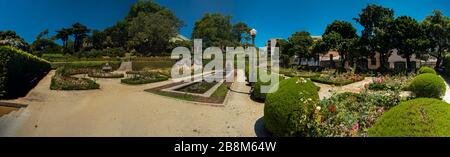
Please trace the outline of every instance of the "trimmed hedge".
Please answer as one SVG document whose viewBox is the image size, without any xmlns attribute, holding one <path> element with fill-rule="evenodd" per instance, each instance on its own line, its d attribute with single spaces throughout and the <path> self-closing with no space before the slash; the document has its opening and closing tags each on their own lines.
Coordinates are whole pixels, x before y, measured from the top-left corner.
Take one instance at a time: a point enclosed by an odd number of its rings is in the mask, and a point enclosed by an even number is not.
<svg viewBox="0 0 450 157">
<path fill-rule="evenodd" d="M 71 68 L 91 68 L 100 69 L 107 63 L 114 69 L 112 70 L 119 68 L 121 63 L 120 61 L 77 61 L 73 62 L 54 62 L 50 64 L 52 64 L 52 68 L 55 69 L 62 67 Z"/>
<path fill-rule="evenodd" d="M 14 98 L 24 96 L 28 93 L 28 91 L 34 87 L 48 72 L 52 68 L 49 62 L 45 60 L 40 58 L 18 49 L 8 46 L 1 46 L 0 49 L 0 98 Z"/>
<path fill-rule="evenodd" d="M 420 74 L 429 73 L 433 74 L 437 74 L 435 70 L 429 67 L 425 66 L 423 67 L 421 67 L 418 71 L 417 73 Z"/>
<path fill-rule="evenodd" d="M 310 79 L 299 78 L 290 78 L 280 82 L 278 91 L 268 94 L 266 100 L 264 110 L 264 120 L 265 128 L 274 136 L 278 137 L 301 136 L 315 136 L 317 133 L 315 115 L 316 106 L 319 100 L 318 89 Z"/>
<path fill-rule="evenodd" d="M 434 74 L 428 73 L 424 74 L 419 75 L 415 78 L 414 78 L 410 85 L 410 90 L 416 94 L 416 98 L 417 97 L 436 98 L 441 99 L 444 95 L 446 91 L 446 85 L 444 81 L 440 76 Z"/>
<path fill-rule="evenodd" d="M 450 105 L 442 101 L 436 99 L 428 98 L 419 98 L 404 102 L 397 106 L 391 109 L 383 115 L 373 127 L 369 129 L 369 136 L 376 137 L 450 137 Z"/>
<path fill-rule="evenodd" d="M 132 85 L 136 85 L 152 83 L 158 82 L 165 81 L 169 79 L 169 77 L 160 73 L 156 72 L 138 71 L 128 71 L 130 72 L 125 72 L 129 75 L 131 75 L 131 77 L 124 79 L 121 80 L 121 83 L 126 84 Z"/>
</svg>

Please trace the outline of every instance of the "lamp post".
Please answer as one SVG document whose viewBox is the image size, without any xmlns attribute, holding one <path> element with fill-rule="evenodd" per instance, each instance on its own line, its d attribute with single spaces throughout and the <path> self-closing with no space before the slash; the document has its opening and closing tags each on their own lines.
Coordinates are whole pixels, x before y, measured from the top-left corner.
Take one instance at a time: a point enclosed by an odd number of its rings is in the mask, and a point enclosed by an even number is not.
<svg viewBox="0 0 450 157">
<path fill-rule="evenodd" d="M 252 45 L 255 46 L 255 39 L 257 32 L 257 30 L 256 29 L 252 29 L 251 31 L 250 29 L 250 34 L 252 38 Z"/>
</svg>

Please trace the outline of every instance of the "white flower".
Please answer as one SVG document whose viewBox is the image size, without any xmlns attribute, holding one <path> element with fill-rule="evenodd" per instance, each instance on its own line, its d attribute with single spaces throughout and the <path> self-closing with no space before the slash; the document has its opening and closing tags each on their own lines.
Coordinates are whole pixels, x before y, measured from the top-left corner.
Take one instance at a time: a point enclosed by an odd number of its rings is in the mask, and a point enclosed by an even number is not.
<svg viewBox="0 0 450 157">
<path fill-rule="evenodd" d="M 317 111 L 320 111 L 321 109 L 320 105 L 319 107 L 318 105 L 316 108 Z"/>
</svg>

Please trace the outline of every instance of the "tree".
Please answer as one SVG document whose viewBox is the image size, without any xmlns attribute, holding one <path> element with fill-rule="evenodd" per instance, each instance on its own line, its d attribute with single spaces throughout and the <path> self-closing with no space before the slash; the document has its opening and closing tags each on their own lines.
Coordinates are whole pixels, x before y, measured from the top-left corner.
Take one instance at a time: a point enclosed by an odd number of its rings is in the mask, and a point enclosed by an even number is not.
<svg viewBox="0 0 450 157">
<path fill-rule="evenodd" d="M 56 40 L 59 39 L 63 42 L 63 46 L 66 50 L 68 44 L 67 43 L 69 39 L 69 37 L 72 33 L 72 31 L 73 30 L 64 28 L 60 30 L 55 31 L 58 33 L 52 38 Z"/>
<path fill-rule="evenodd" d="M 127 16 L 125 17 L 126 21 L 130 21 L 134 18 L 138 17 L 139 13 L 155 13 L 159 11 L 165 9 L 156 3 L 151 0 L 138 0 L 138 2 L 132 5 Z"/>
<path fill-rule="evenodd" d="M 414 19 L 408 16 L 400 16 L 394 20 L 391 30 L 392 40 L 394 47 L 398 50 L 398 54 L 405 58 L 407 63 L 407 72 L 411 72 L 413 68 L 411 66 L 411 62 L 410 60 L 412 55 L 416 55 L 416 57 L 420 57 L 425 52 L 427 47 L 430 43 L 426 36 L 424 28 Z"/>
<path fill-rule="evenodd" d="M 169 45 L 170 39 L 176 36 L 181 25 L 179 21 L 175 21 L 168 18 L 163 14 L 157 13 L 140 13 L 137 17 L 130 21 L 128 29 L 128 33 L 131 38 L 128 42 L 130 46 L 139 52 L 139 53 L 148 55 L 159 54 L 166 50 Z"/>
<path fill-rule="evenodd" d="M 209 47 L 214 46 L 219 47 L 223 49 L 227 46 L 235 46 L 237 41 L 233 38 L 234 36 L 232 30 L 233 26 L 230 22 L 231 18 L 230 16 L 224 16 L 218 13 L 213 14 L 207 13 L 200 20 L 196 21 L 192 34 L 192 39 L 202 39 L 204 47 Z"/>
<path fill-rule="evenodd" d="M 290 45 L 290 47 L 288 51 L 288 55 L 290 56 L 297 55 L 300 57 L 312 57 L 312 55 L 310 49 L 313 43 L 313 40 L 310 34 L 311 33 L 309 33 L 305 31 L 300 31 L 302 32 L 297 32 L 291 35 L 288 40 Z"/>
<path fill-rule="evenodd" d="M 107 36 L 105 32 L 97 30 L 93 30 L 92 33 L 92 38 L 91 36 L 93 48 L 96 49 L 101 49 L 105 48 L 106 43 L 107 39 L 106 41 Z"/>
<path fill-rule="evenodd" d="M 36 40 L 39 40 L 44 37 L 44 36 L 48 38 L 49 31 L 50 30 L 46 29 L 44 30 L 37 35 Z"/>
<path fill-rule="evenodd" d="M 276 48 L 277 46 L 279 49 L 280 58 L 282 62 L 281 62 L 283 67 L 287 67 L 289 66 L 290 58 L 292 56 L 290 56 L 288 51 L 291 47 L 290 43 L 286 40 L 282 39 L 279 39 L 276 44 Z"/>
<path fill-rule="evenodd" d="M 429 51 L 431 51 L 430 55 L 436 58 L 437 60 L 435 68 L 439 68 L 441 65 L 442 61 L 446 55 L 447 51 L 450 46 L 450 18 L 446 17 L 447 16 L 442 15 L 442 12 L 438 10 L 434 10 L 432 15 L 426 17 L 422 23 L 425 28 L 425 31 L 428 39 L 431 41 L 429 46 Z"/>
<path fill-rule="evenodd" d="M 128 23 L 124 21 L 120 21 L 115 24 L 115 25 L 110 27 L 106 29 L 105 30 L 104 32 L 106 36 L 105 43 L 107 47 L 121 47 L 125 49 L 127 48 L 127 43 L 129 39 L 128 34 Z"/>
<path fill-rule="evenodd" d="M 41 57 L 42 53 L 56 53 L 61 51 L 61 47 L 52 40 L 50 39 L 38 39 L 34 41 L 30 47 L 32 54 L 34 54 Z"/>
<path fill-rule="evenodd" d="M 329 50 L 334 50 L 339 52 L 341 63 L 341 67 L 345 69 L 345 63 L 350 60 L 351 64 L 353 61 L 353 53 L 356 49 L 357 45 L 358 37 L 356 33 L 356 29 L 353 27 L 351 23 L 344 21 L 337 21 L 337 20 L 330 24 L 328 25 L 323 36 L 323 41 L 324 47 L 325 47 Z"/>
<path fill-rule="evenodd" d="M 367 49 L 368 54 L 373 56 L 376 52 L 380 53 L 381 70 L 387 70 L 386 62 L 387 64 L 387 58 L 391 55 L 391 51 L 392 47 L 390 39 L 390 34 L 386 33 L 389 31 L 389 23 L 393 21 L 394 17 L 394 11 L 391 9 L 376 5 L 371 4 L 364 8 L 361 12 L 358 18 L 353 18 L 364 27 L 364 29 L 361 34 L 361 40 L 360 42 L 363 48 Z"/>
<path fill-rule="evenodd" d="M 234 36 L 234 37 L 237 41 L 238 42 L 242 45 L 248 45 L 248 42 L 250 39 L 251 38 L 249 33 L 251 29 L 250 28 L 248 25 L 242 22 L 239 22 L 234 25 L 233 24 L 232 32 Z"/>
<path fill-rule="evenodd" d="M 91 31 L 86 26 L 80 23 L 76 23 L 72 25 L 72 31 L 71 31 L 74 38 L 74 48 L 77 53 L 81 48 L 83 43 L 84 38 L 88 37 L 88 33 Z"/>
</svg>

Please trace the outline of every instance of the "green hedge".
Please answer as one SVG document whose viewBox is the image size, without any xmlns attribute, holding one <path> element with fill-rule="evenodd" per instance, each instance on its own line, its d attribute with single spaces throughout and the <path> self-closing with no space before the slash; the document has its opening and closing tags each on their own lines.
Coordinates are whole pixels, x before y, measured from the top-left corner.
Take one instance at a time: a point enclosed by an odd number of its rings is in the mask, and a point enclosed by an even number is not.
<svg viewBox="0 0 450 157">
<path fill-rule="evenodd" d="M 268 94 L 266 100 L 264 110 L 264 124 L 268 132 L 277 137 L 302 136 L 313 136 L 317 133 L 315 119 L 315 113 L 316 105 L 319 100 L 318 89 L 310 80 L 302 78 L 290 78 L 280 82 L 278 91 Z"/>
<path fill-rule="evenodd" d="M 49 62 L 43 59 L 37 57 L 21 50 L 8 46 L 1 46 L 0 49 L 0 98 L 14 98 L 24 96 L 28 93 L 28 91 L 36 85 L 42 77 L 44 77 L 51 68 L 51 66 Z"/>
<path fill-rule="evenodd" d="M 73 68 L 91 68 L 100 69 L 107 63 L 114 69 L 112 70 L 119 68 L 121 63 L 120 61 L 76 61 L 74 62 L 55 62 L 51 63 L 53 69 L 56 69 L 60 67 Z"/>
<path fill-rule="evenodd" d="M 132 67 L 134 71 L 140 71 L 146 69 L 157 69 L 172 68 L 172 66 L 176 63 L 175 60 L 164 60 L 160 61 L 133 61 L 132 63 Z"/>
<path fill-rule="evenodd" d="M 437 74 L 435 70 L 429 67 L 425 66 L 423 67 L 421 67 L 418 71 L 417 73 L 420 74 L 429 73 L 433 74 Z"/>
<path fill-rule="evenodd" d="M 164 77 L 166 78 L 155 78 L 151 79 L 139 78 L 133 78 L 123 79 L 122 78 L 121 83 L 125 84 L 134 85 L 138 85 L 152 83 L 164 81 L 168 80 L 170 78 Z"/>
<path fill-rule="evenodd" d="M 416 98 L 417 97 L 436 98 L 441 99 L 444 95 L 446 91 L 446 85 L 444 81 L 440 76 L 434 74 L 428 73 L 424 74 L 419 75 L 415 78 L 414 78 L 410 85 L 410 90 L 416 94 Z"/>
<path fill-rule="evenodd" d="M 442 101 L 436 99 L 428 98 L 420 98 L 404 102 L 391 109 L 383 115 L 373 127 L 369 129 L 369 136 L 376 137 L 444 137 L 450 137 L 450 105 Z"/>
</svg>

